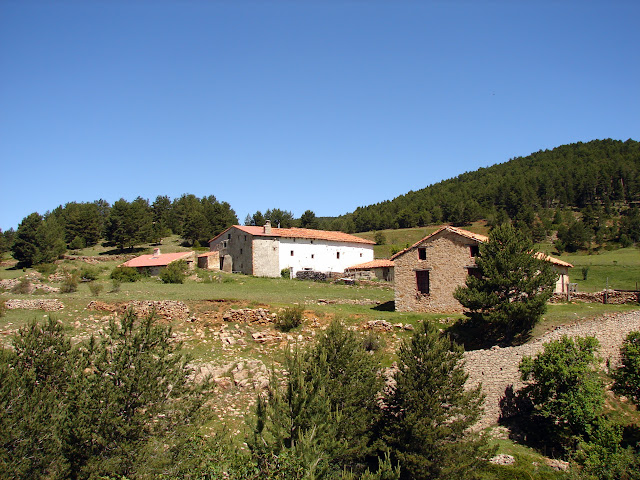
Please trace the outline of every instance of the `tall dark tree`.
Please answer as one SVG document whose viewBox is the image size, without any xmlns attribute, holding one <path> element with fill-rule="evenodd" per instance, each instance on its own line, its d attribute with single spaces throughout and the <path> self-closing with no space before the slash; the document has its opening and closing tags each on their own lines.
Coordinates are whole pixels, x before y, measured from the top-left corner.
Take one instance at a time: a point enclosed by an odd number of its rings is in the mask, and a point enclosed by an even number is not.
<svg viewBox="0 0 640 480">
<path fill-rule="evenodd" d="M 468 376 L 463 369 L 463 349 L 448 338 L 440 334 L 434 325 L 424 322 L 418 326 L 412 337 L 402 343 L 399 353 L 398 368 L 394 376 L 395 385 L 385 396 L 384 401 L 386 405 L 382 422 L 382 442 L 391 454 L 392 462 L 400 464 L 402 479 L 459 479 L 474 478 L 475 472 L 485 459 L 490 457 L 492 449 L 488 447 L 486 439 L 470 432 L 468 428 L 476 423 L 482 411 L 483 397 L 480 386 L 467 390 L 464 386 Z"/>
<path fill-rule="evenodd" d="M 556 276 L 548 262 L 539 259 L 533 249 L 533 245 L 529 237 L 507 223 L 492 230 L 489 236 L 489 241 L 480 245 L 480 256 L 476 258 L 476 264 L 479 272 L 478 276 L 469 275 L 466 280 L 466 286 L 457 288 L 453 295 L 463 306 L 467 317 L 478 322 L 485 322 L 503 331 L 507 338 L 528 333 L 546 310 L 546 303 L 552 294 Z"/>
<path fill-rule="evenodd" d="M 38 227 L 36 235 L 36 239 L 37 251 L 33 263 L 38 264 L 51 262 L 59 258 L 66 250 L 66 246 L 64 238 L 64 229 L 55 216 L 48 215 L 41 223 Z"/>
<path fill-rule="evenodd" d="M 15 259 L 27 266 L 31 266 L 37 260 L 38 246 L 37 232 L 43 220 L 41 215 L 35 212 L 22 219 L 24 220 L 19 224 L 11 250 Z"/>
<path fill-rule="evenodd" d="M 318 219 L 313 211 L 307 209 L 300 218 L 300 227 L 302 228 L 317 229 L 319 225 Z"/>
<path fill-rule="evenodd" d="M 116 201 L 112 207 L 107 221 L 106 230 L 106 235 L 108 240 L 113 242 L 121 249 L 128 248 L 132 249 L 135 245 L 151 241 L 152 237 L 152 220 L 151 211 L 147 201 L 139 197 L 134 202 L 130 203 L 123 199 Z"/>
<path fill-rule="evenodd" d="M 292 212 L 278 209 L 274 208 L 275 209 L 270 209 L 265 212 L 264 217 L 265 220 L 270 220 L 273 227 L 277 227 L 284 228 L 289 228 L 294 226 L 294 217 Z"/>
</svg>

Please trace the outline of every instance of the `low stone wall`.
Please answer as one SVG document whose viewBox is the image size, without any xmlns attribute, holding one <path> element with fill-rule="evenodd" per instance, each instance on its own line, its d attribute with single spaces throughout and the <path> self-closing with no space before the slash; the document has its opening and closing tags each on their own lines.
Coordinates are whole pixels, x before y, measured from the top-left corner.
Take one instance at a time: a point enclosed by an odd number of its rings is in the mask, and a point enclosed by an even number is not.
<svg viewBox="0 0 640 480">
<path fill-rule="evenodd" d="M 33 310 L 56 311 L 64 308 L 64 304 L 58 299 L 10 299 L 5 302 L 5 307 L 8 309 L 20 309 Z"/>
<path fill-rule="evenodd" d="M 570 298 L 571 301 L 575 301 L 589 303 L 626 304 L 629 303 L 640 303 L 640 292 L 630 291 L 625 291 L 607 290 L 603 291 L 590 293 L 584 292 L 579 292 L 571 293 Z M 559 303 L 567 301 L 567 294 L 554 294 L 550 300 L 550 303 Z"/>
<path fill-rule="evenodd" d="M 613 368 L 619 364 L 619 348 L 629 332 L 640 329 L 640 310 L 626 313 L 608 314 L 596 319 L 577 324 L 559 327 L 533 342 L 521 346 L 501 348 L 496 346 L 488 350 L 480 350 L 465 352 L 465 368 L 469 375 L 467 386 L 472 387 L 482 382 L 482 388 L 486 396 L 485 403 L 485 413 L 478 425 L 480 429 L 497 422 L 500 415 L 499 401 L 505 395 L 505 391 L 510 385 L 516 391 L 523 387 L 518 368 L 523 356 L 534 356 L 543 349 L 543 344 L 561 338 L 564 334 L 570 337 L 585 336 L 592 336 L 597 338 L 600 343 L 599 355 L 602 360 L 602 367 L 609 365 Z"/>
<path fill-rule="evenodd" d="M 128 309 L 132 309 L 138 317 L 143 317 L 148 315 L 153 311 L 160 317 L 168 320 L 172 319 L 183 320 L 187 319 L 190 313 L 188 308 L 184 302 L 167 300 L 161 301 L 138 301 L 135 300 L 127 302 L 113 304 L 97 301 L 91 301 L 86 308 L 90 310 L 106 311 L 114 313 L 122 314 Z"/>
<path fill-rule="evenodd" d="M 118 255 L 106 255 L 92 256 L 70 255 L 63 255 L 62 260 L 82 261 L 89 264 L 97 264 L 101 262 L 117 261 L 124 262 L 136 257 L 136 255 L 130 254 L 120 254 Z"/>
<path fill-rule="evenodd" d="M 267 310 L 262 308 L 254 309 L 250 309 L 233 309 L 224 313 L 223 318 L 224 321 L 229 322 L 252 323 L 265 324 L 273 323 L 277 317 L 276 313 L 271 313 Z"/>
</svg>

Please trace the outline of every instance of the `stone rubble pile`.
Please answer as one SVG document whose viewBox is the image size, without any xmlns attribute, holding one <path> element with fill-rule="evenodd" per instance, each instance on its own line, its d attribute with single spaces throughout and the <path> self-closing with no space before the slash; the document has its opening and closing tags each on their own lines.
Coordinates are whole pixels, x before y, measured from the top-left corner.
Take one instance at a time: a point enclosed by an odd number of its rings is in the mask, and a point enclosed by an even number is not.
<svg viewBox="0 0 640 480">
<path fill-rule="evenodd" d="M 116 304 L 110 304 L 98 301 L 91 301 L 86 308 L 92 310 L 105 311 L 122 314 L 128 309 L 132 309 L 138 317 L 143 317 L 148 315 L 154 311 L 157 316 L 166 319 L 186 320 L 189 316 L 189 310 L 184 302 L 168 300 L 160 301 L 140 301 L 132 300 L 132 301 Z"/>
<path fill-rule="evenodd" d="M 240 389 L 245 389 L 262 390 L 268 388 L 270 375 L 268 369 L 262 361 L 258 360 L 243 360 L 245 361 L 235 362 L 219 366 L 204 364 L 196 366 L 195 381 L 201 381 L 206 378 L 210 378 L 215 384 L 223 388 L 229 388 L 234 386 Z"/>
<path fill-rule="evenodd" d="M 5 306 L 8 309 L 19 309 L 34 310 L 57 311 L 64 308 L 64 304 L 58 299 L 28 299 L 24 300 L 20 299 L 11 299 L 6 301 Z"/>
<path fill-rule="evenodd" d="M 278 314 L 271 313 L 267 310 L 262 308 L 254 309 L 244 308 L 246 309 L 232 309 L 224 313 L 223 320 L 226 322 L 255 323 L 264 325 L 272 323 L 276 320 Z"/>
<path fill-rule="evenodd" d="M 48 293 L 55 293 L 59 292 L 60 288 L 44 284 L 39 281 L 41 277 L 37 272 L 32 273 L 25 276 L 26 277 L 9 279 L 0 280 L 0 289 L 12 290 L 14 288 L 20 283 L 23 278 L 25 278 L 29 281 L 28 294 L 33 294 L 37 290 L 41 292 Z"/>
<path fill-rule="evenodd" d="M 414 329 L 413 325 L 409 324 L 404 324 L 400 323 L 392 324 L 390 322 L 383 320 L 371 320 L 366 323 L 363 328 L 368 330 L 389 331 L 393 330 L 394 328 L 412 331 Z"/>
<path fill-rule="evenodd" d="M 305 270 L 296 272 L 296 279 L 302 280 L 321 281 L 327 281 L 327 276 L 325 273 L 312 271 L 306 271 Z"/>
<path fill-rule="evenodd" d="M 381 303 L 375 300 L 367 299 L 318 299 L 312 302 L 321 305 L 345 304 L 354 305 L 364 305 L 362 306 L 371 305 L 377 305 Z"/>
</svg>

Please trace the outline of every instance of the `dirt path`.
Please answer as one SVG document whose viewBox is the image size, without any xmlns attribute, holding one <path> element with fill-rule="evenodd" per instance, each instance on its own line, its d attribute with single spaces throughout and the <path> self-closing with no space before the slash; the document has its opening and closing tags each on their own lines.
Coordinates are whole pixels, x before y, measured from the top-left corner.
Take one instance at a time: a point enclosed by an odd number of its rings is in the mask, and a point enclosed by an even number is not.
<svg viewBox="0 0 640 480">
<path fill-rule="evenodd" d="M 561 338 L 564 334 L 571 337 L 584 336 L 594 336 L 599 340 L 601 345 L 599 353 L 603 366 L 609 365 L 614 368 L 619 362 L 619 348 L 629 332 L 635 330 L 640 330 L 640 310 L 623 313 L 609 314 L 580 324 L 566 325 L 557 328 L 531 343 L 521 346 L 504 348 L 494 347 L 488 350 L 480 350 L 465 352 L 466 369 L 469 374 L 467 385 L 476 385 L 482 381 L 483 390 L 486 395 L 485 406 L 485 412 L 479 423 L 480 428 L 486 427 L 497 422 L 500 414 L 499 401 L 504 395 L 506 387 L 513 385 L 515 391 L 523 387 L 518 370 L 519 364 L 523 356 L 533 356 L 543 349 L 543 344 Z"/>
</svg>

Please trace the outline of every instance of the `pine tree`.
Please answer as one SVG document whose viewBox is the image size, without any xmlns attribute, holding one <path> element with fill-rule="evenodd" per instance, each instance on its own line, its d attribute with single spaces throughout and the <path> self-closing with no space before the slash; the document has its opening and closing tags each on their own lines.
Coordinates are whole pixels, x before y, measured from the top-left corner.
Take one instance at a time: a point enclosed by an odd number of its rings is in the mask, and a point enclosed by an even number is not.
<svg viewBox="0 0 640 480">
<path fill-rule="evenodd" d="M 491 450 L 487 445 L 485 438 L 469 432 L 469 428 L 478 420 L 482 410 L 483 397 L 480 386 L 465 391 L 464 385 L 468 376 L 463 367 L 463 348 L 440 334 L 432 324 L 425 322 L 420 324 L 410 339 L 404 341 L 400 348 L 397 371 L 394 377 L 395 385 L 384 399 L 386 406 L 381 428 L 383 445 L 390 453 L 393 461 L 400 464 L 402 479 L 458 479 L 473 478 L 477 468 L 482 464 L 482 458 L 489 458 Z"/>
<path fill-rule="evenodd" d="M 42 216 L 35 212 L 23 219 L 16 232 L 14 241 L 11 250 L 14 258 L 26 266 L 30 266 L 35 263 L 38 251 L 37 240 L 37 231 L 42 222 Z"/>
<path fill-rule="evenodd" d="M 465 315 L 474 321 L 487 323 L 501 329 L 508 339 L 528 333 L 546 310 L 546 302 L 550 298 L 556 277 L 548 262 L 538 259 L 535 254 L 531 240 L 508 223 L 492 229 L 488 242 L 480 245 L 480 256 L 476 258 L 476 264 L 480 274 L 478 277 L 471 275 L 467 277 L 466 286 L 457 288 L 453 296 L 466 308 Z"/>
</svg>

